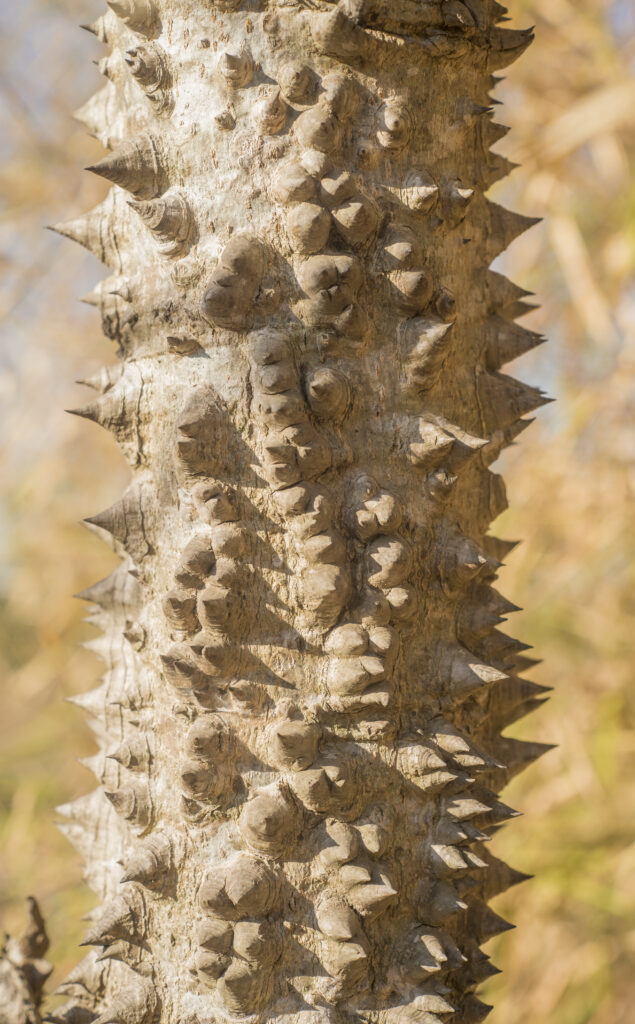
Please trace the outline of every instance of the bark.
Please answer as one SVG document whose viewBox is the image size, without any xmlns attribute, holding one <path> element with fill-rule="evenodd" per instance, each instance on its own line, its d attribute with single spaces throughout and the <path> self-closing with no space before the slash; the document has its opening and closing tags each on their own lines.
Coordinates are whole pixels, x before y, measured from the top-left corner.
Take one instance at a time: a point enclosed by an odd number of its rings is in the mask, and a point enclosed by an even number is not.
<svg viewBox="0 0 635 1024">
<path fill-rule="evenodd" d="M 121 568 L 85 593 L 101 636 L 93 645 L 107 665 L 102 685 L 76 700 L 88 712 L 100 749 L 90 763 L 100 786 L 63 810 L 65 831 L 86 859 L 86 878 L 101 900 L 85 941 L 92 950 L 62 987 L 69 1001 L 50 1018 L 63 1024 L 202 1024 L 227 1018 L 295 1024 L 360 1021 L 476 1024 L 488 1011 L 474 991 L 494 970 L 479 945 L 508 927 L 486 902 L 521 879 L 483 845 L 512 812 L 495 794 L 545 747 L 504 738 L 501 731 L 535 707 L 543 690 L 520 677 L 531 662 L 498 627 L 514 607 L 495 590 L 496 574 L 510 546 L 487 532 L 505 506 L 504 484 L 489 467 L 544 401 L 540 392 L 502 373 L 501 367 L 542 340 L 513 322 L 524 310 L 524 292 L 487 267 L 532 222 L 488 202 L 483 192 L 510 169 L 490 148 L 506 131 L 491 120 L 492 75 L 521 55 L 533 36 L 499 27 L 505 10 L 493 0 L 267 0 L 107 0 L 110 10 L 91 29 L 111 50 L 100 66 L 108 82 L 78 115 L 110 151 L 92 170 L 114 184 L 104 204 L 59 230 L 96 253 L 112 271 L 91 296 L 122 359 L 92 382 L 97 398 L 79 413 L 112 430 L 132 468 L 132 483 L 119 503 L 88 521 L 121 555 Z"/>
</svg>

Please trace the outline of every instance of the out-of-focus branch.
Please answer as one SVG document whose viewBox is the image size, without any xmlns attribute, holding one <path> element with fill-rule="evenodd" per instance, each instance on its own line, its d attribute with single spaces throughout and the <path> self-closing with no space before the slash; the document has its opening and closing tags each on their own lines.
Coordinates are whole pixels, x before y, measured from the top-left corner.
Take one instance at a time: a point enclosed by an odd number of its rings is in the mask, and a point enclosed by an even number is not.
<svg viewBox="0 0 635 1024">
<path fill-rule="evenodd" d="M 0 958 L 0 1024 L 41 1024 L 40 1009 L 44 985 L 54 968 L 44 957 L 49 945 L 44 923 L 37 901 L 32 897 L 28 897 L 29 923 L 20 940 L 7 936 Z"/>
</svg>

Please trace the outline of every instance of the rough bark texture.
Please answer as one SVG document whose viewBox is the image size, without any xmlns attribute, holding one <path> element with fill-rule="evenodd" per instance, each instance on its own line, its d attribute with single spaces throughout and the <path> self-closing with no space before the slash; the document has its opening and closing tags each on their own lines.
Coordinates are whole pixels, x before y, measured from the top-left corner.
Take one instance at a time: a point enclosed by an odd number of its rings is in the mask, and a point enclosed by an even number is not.
<svg viewBox="0 0 635 1024">
<path fill-rule="evenodd" d="M 91 297 L 122 360 L 91 383 L 99 397 L 80 413 L 112 430 L 132 467 L 133 481 L 120 502 L 88 522 L 115 545 L 122 567 L 85 593 L 102 636 L 93 646 L 108 665 L 102 686 L 77 700 L 88 712 L 101 749 L 90 763 L 100 786 L 63 810 L 66 832 L 85 857 L 87 879 L 101 900 L 85 942 L 94 948 L 62 987 L 70 999 L 51 1019 L 67 1024 L 206 1024 L 228 1018 L 303 1024 L 357 1021 L 477 1024 L 488 1012 L 474 991 L 493 970 L 479 945 L 508 926 L 486 904 L 522 877 L 495 858 L 482 843 L 512 812 L 494 794 L 544 748 L 503 738 L 500 731 L 534 707 L 542 689 L 518 677 L 530 662 L 497 627 L 514 608 L 493 587 L 508 545 L 486 532 L 505 506 L 504 483 L 488 467 L 528 423 L 522 417 L 544 402 L 540 393 L 501 373 L 502 366 L 541 340 L 512 322 L 525 310 L 522 291 L 487 267 L 532 222 L 486 201 L 484 191 L 510 168 L 489 147 L 505 133 L 491 118 L 492 75 L 524 51 L 532 34 L 500 28 L 504 9 L 494 0 L 252 0 L 108 0 L 110 10 L 91 29 L 111 50 L 100 66 L 109 82 L 78 114 L 111 152 L 92 169 L 115 185 L 104 203 L 81 219 L 57 228 L 98 254 L 112 272 Z"/>
</svg>

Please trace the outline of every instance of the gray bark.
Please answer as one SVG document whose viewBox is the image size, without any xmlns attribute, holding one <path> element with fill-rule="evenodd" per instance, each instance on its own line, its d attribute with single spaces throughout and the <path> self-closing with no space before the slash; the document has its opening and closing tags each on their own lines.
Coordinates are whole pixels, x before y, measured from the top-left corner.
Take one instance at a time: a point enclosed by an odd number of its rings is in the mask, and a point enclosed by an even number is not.
<svg viewBox="0 0 635 1024">
<path fill-rule="evenodd" d="M 88 521 L 121 554 L 121 568 L 86 593 L 106 670 L 102 685 L 81 698 L 100 747 L 91 764 L 100 786 L 63 810 L 65 831 L 86 859 L 86 878 L 102 902 L 85 937 L 92 950 L 63 986 L 68 1001 L 51 1019 L 67 1024 L 199 1024 L 226 1019 L 302 1024 L 354 1021 L 475 1024 L 488 1013 L 475 990 L 493 970 L 479 945 L 507 927 L 486 902 L 522 878 L 483 845 L 512 812 L 495 794 L 545 748 L 504 738 L 501 730 L 536 706 L 542 689 L 520 677 L 529 664 L 520 645 L 497 628 L 514 608 L 493 586 L 509 545 L 487 532 L 505 506 L 504 484 L 489 467 L 543 401 L 541 393 L 500 372 L 502 366 L 542 340 L 514 323 L 526 294 L 487 266 L 531 221 L 498 207 L 483 194 L 509 167 L 490 147 L 504 132 L 491 117 L 492 75 L 523 53 L 532 34 L 498 27 L 504 9 L 493 1 L 256 0 L 108 0 L 110 11 L 91 28 L 111 53 L 100 65 L 108 83 L 78 114 L 110 151 L 92 170 L 114 184 L 104 204 L 58 230 L 96 252 L 112 272 L 91 297 L 122 360 L 93 382 L 98 397 L 80 412 L 113 432 L 132 468 L 132 484 L 118 504 Z"/>
</svg>

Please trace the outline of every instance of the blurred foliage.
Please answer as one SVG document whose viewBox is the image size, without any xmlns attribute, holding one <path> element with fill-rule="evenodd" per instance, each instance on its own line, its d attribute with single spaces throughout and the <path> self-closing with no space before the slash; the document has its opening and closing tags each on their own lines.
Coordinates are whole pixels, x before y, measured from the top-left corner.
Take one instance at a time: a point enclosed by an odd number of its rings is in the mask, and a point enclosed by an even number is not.
<svg viewBox="0 0 635 1024">
<path fill-rule="evenodd" d="M 630 668 L 635 597 L 635 433 L 632 420 L 635 407 L 635 186 L 632 170 L 635 141 L 635 10 L 623 0 L 512 0 L 513 25 L 536 24 L 536 42 L 496 89 L 499 117 L 514 130 L 497 148 L 522 166 L 492 192 L 495 199 L 528 214 L 542 213 L 545 222 L 516 242 L 496 266 L 537 294 L 541 307 L 523 322 L 548 334 L 552 343 L 529 354 L 512 372 L 551 389 L 558 399 L 501 462 L 512 506 L 496 524 L 497 535 L 524 538 L 502 573 L 502 591 L 525 609 L 510 625 L 544 660 L 532 677 L 556 690 L 547 708 L 515 727 L 513 734 L 560 745 L 508 789 L 506 799 L 526 815 L 495 838 L 496 852 L 536 879 L 498 899 L 496 908 L 519 927 L 487 948 L 504 973 L 489 983 L 484 996 L 496 1005 L 492 1021 L 531 1024 L 624 1024 L 633 1020 L 635 931 L 635 772 L 635 695 Z M 53 807 L 87 790 L 91 780 L 75 759 L 91 752 L 91 738 L 79 714 L 61 699 L 92 686 L 99 667 L 77 644 L 92 632 L 81 624 L 82 607 L 69 596 L 110 571 L 113 556 L 74 522 L 113 502 L 127 480 L 122 460 L 103 432 L 60 411 L 81 403 L 84 395 L 69 382 L 114 359 L 93 314 L 72 301 L 104 275 L 96 260 L 41 229 L 50 220 L 68 219 L 95 204 L 104 190 L 80 171 L 100 150 L 67 116 L 99 83 L 90 61 L 101 56 L 101 46 L 75 26 L 101 12 L 99 0 L 25 0 L 0 12 L 0 192 L 4 197 L 0 210 L 0 417 L 7 444 L 0 457 L 3 491 L 0 500 L 0 664 L 4 686 L 0 724 L 0 908 L 6 929 L 20 929 L 25 895 L 35 893 L 44 904 L 59 981 L 79 957 L 80 917 L 95 902 L 82 884 L 77 856 L 52 825 Z"/>
<path fill-rule="evenodd" d="M 507 789 L 505 798 L 526 815 L 495 839 L 497 853 L 537 878 L 499 899 L 495 908 L 519 928 L 487 948 L 504 973 L 489 984 L 486 995 L 496 1007 L 492 1020 L 529 1024 L 626 1024 L 634 1019 L 635 986 L 631 964 L 635 947 L 635 731 L 635 691 L 632 685 L 632 635 L 635 606 L 635 428 L 635 182 L 632 175 L 635 146 L 635 9 L 627 3 L 520 0 L 512 8 L 517 24 L 536 23 L 536 41 L 494 94 L 505 103 L 503 121 L 514 129 L 498 148 L 521 166 L 492 195 L 522 213 L 541 213 L 546 220 L 513 245 L 501 262 L 507 274 L 536 293 L 543 307 L 522 321 L 552 340 L 511 368 L 515 374 L 549 387 L 559 400 L 499 463 L 507 479 L 510 508 L 496 524 L 496 533 L 524 539 L 502 574 L 503 591 L 527 611 L 514 617 L 513 628 L 544 660 L 531 677 L 556 689 L 546 709 L 517 726 L 512 734 L 560 745 Z"/>
</svg>

